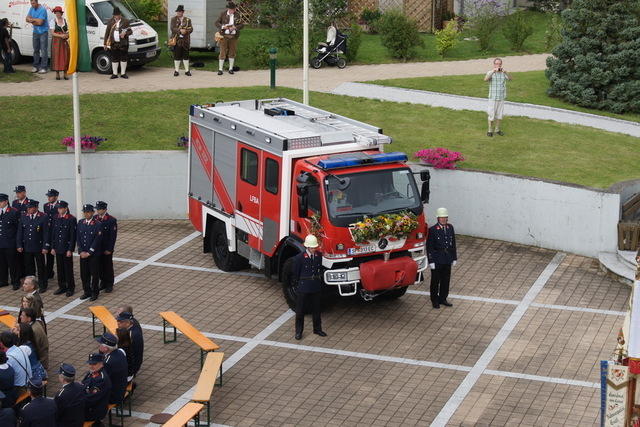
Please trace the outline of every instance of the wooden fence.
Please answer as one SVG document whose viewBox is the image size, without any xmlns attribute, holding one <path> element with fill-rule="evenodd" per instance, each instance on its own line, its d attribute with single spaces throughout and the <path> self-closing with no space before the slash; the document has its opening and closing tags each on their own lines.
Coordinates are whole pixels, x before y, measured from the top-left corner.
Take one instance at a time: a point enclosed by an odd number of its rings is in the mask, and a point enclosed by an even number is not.
<svg viewBox="0 0 640 427">
<path fill-rule="evenodd" d="M 640 245 L 640 222 L 619 222 L 618 225 L 618 249 L 621 250 L 632 251 L 636 251 Z"/>
</svg>

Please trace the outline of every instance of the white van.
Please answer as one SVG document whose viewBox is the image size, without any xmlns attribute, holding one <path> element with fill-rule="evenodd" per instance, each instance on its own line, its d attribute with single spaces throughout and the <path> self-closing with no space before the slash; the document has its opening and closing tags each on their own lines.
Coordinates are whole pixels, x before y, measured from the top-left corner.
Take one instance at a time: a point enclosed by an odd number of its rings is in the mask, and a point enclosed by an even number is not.
<svg viewBox="0 0 640 427">
<path fill-rule="evenodd" d="M 103 47 L 103 40 L 107 22 L 111 18 L 114 7 L 120 8 L 123 16 L 130 21 L 133 33 L 130 37 L 129 56 L 129 65 L 142 65 L 157 59 L 161 50 L 158 45 L 158 36 L 155 30 L 149 25 L 135 16 L 120 0 L 86 0 L 86 24 L 89 49 L 91 53 L 92 65 L 95 70 L 102 74 L 111 74 L 112 70 L 110 57 Z M 0 0 L 0 18 L 6 17 L 12 25 L 11 35 L 15 57 L 14 62 L 19 62 L 21 55 L 33 56 L 32 37 L 32 25 L 24 21 L 30 7 L 30 1 Z M 54 18 L 51 10 L 57 6 L 64 7 L 64 0 L 41 0 L 39 5 L 46 7 L 50 20 Z"/>
<path fill-rule="evenodd" d="M 167 29 L 167 33 L 170 34 L 170 20 L 175 15 L 175 11 L 178 5 L 183 5 L 185 9 L 185 16 L 192 20 L 193 31 L 190 36 L 190 48 L 193 50 L 214 50 L 216 46 L 214 39 L 214 35 L 218 30 L 214 24 L 222 11 L 226 10 L 227 0 L 168 0 L 167 12 L 168 16 Z"/>
</svg>

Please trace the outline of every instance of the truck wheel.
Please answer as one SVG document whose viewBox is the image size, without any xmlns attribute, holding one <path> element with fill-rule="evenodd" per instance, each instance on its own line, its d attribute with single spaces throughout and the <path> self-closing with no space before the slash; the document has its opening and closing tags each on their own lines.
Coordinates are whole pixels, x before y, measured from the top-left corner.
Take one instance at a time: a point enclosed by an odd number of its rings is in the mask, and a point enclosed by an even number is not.
<svg viewBox="0 0 640 427">
<path fill-rule="evenodd" d="M 23 58 L 22 57 L 19 48 L 17 44 L 14 40 L 11 40 L 11 45 L 13 50 L 13 54 L 12 65 L 15 65 L 21 63 Z"/>
<path fill-rule="evenodd" d="M 101 50 L 93 55 L 92 60 L 92 64 L 94 69 L 100 74 L 112 74 L 112 63 L 111 58 L 107 51 Z"/>
<path fill-rule="evenodd" d="M 232 252 L 229 252 L 225 224 L 219 221 L 214 224 L 212 235 L 211 233 L 211 246 L 213 259 L 218 268 L 224 271 L 229 272 L 241 270 L 247 266 L 247 260 L 236 253 Z"/>
<path fill-rule="evenodd" d="M 404 286 L 397 289 L 387 292 L 381 296 L 385 298 L 386 299 L 396 299 L 402 297 L 407 292 L 408 288 L 408 286 Z"/>
<path fill-rule="evenodd" d="M 283 266 L 282 275 L 282 283 L 283 293 L 286 301 L 289 307 L 293 310 L 295 310 L 297 297 L 297 291 L 292 277 L 293 275 L 293 265 L 294 261 L 293 257 L 286 260 Z"/>
</svg>

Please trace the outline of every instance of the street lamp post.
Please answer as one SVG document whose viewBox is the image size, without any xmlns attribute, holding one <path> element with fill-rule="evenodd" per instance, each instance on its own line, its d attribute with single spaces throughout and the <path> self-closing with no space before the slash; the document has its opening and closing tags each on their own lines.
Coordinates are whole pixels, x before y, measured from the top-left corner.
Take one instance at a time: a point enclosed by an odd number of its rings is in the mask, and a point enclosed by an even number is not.
<svg viewBox="0 0 640 427">
<path fill-rule="evenodd" d="M 309 103 L 309 35 L 309 0 L 304 0 L 303 5 L 303 103 L 307 106 Z"/>
</svg>

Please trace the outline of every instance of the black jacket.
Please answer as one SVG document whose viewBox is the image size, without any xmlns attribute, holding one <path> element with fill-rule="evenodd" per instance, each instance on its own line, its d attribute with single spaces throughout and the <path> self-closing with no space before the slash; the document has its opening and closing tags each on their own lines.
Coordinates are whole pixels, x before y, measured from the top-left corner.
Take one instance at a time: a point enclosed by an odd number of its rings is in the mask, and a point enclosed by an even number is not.
<svg viewBox="0 0 640 427">
<path fill-rule="evenodd" d="M 112 385 L 109 401 L 110 404 L 118 404 L 123 401 L 126 390 L 127 384 L 128 368 L 125 350 L 117 349 L 105 356 L 104 368 L 110 378 Z"/>
<path fill-rule="evenodd" d="M 55 402 L 52 399 L 41 396 L 33 399 L 22 408 L 19 426 L 22 427 L 56 427 L 56 416 L 57 410 Z"/>
<path fill-rule="evenodd" d="M 87 373 L 82 381 L 86 397 L 85 410 L 85 421 L 97 421 L 102 419 L 107 415 L 108 403 L 111 390 L 111 382 L 108 373 L 107 375 L 103 368 L 94 375 L 90 372 Z"/>
<path fill-rule="evenodd" d="M 321 291 L 323 282 L 321 269 L 322 265 L 322 255 L 318 250 L 312 258 L 306 251 L 304 251 L 294 257 L 294 265 L 293 278 L 297 283 L 297 291 L 300 293 L 315 293 Z"/>
<path fill-rule="evenodd" d="M 86 396 L 84 386 L 77 382 L 65 384 L 54 398 L 57 408 L 57 427 L 82 427 L 84 422 Z"/>
<path fill-rule="evenodd" d="M 453 225 L 447 224 L 444 226 L 437 224 L 429 228 L 429 231 L 427 241 L 427 248 L 428 262 L 443 265 L 451 265 L 457 258 L 455 231 Z"/>
</svg>

